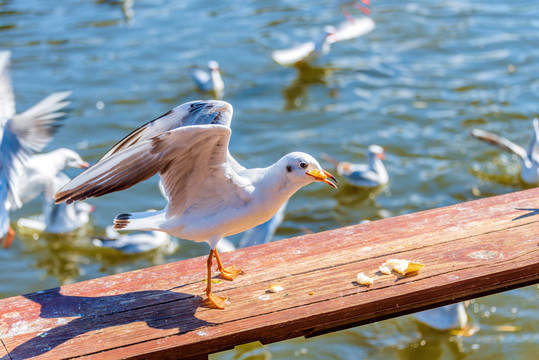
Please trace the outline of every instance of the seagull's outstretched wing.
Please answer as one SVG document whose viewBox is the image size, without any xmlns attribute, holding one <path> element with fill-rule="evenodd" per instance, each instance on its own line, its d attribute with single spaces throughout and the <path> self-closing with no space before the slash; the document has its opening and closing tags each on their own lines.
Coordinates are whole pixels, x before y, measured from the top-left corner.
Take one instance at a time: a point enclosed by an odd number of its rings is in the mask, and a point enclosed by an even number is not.
<svg viewBox="0 0 539 360">
<path fill-rule="evenodd" d="M 60 111 L 71 102 L 65 100 L 71 94 L 70 90 L 65 92 L 59 92 L 49 95 L 31 108 L 20 114 L 14 115 L 12 119 L 6 125 L 17 137 L 24 146 L 34 151 L 41 151 L 50 141 L 59 125 L 59 120 L 66 114 Z"/>
<path fill-rule="evenodd" d="M 59 111 L 70 103 L 65 100 L 71 93 L 70 91 L 54 93 L 50 95 L 29 109 L 20 114 L 16 114 L 15 109 L 15 102 L 10 75 L 9 62 L 11 53 L 8 51 L 0 51 L 0 126 L 4 126 L 15 135 L 22 145 L 29 149 L 36 151 L 41 151 L 48 143 L 51 139 L 54 132 L 58 125 L 58 120 L 65 114 Z"/>
<path fill-rule="evenodd" d="M 523 159 L 527 159 L 527 151 L 522 147 L 501 136 L 494 134 L 484 130 L 478 129 L 474 129 L 471 131 L 471 135 L 476 138 L 483 141 L 498 147 L 504 150 L 510 151 L 518 156 Z"/>
<path fill-rule="evenodd" d="M 293 48 L 273 51 L 272 58 L 278 63 L 284 66 L 294 65 L 305 58 L 314 51 L 315 47 L 315 43 L 312 41 L 299 45 Z"/>
<path fill-rule="evenodd" d="M 167 211 L 167 217 L 181 214 L 188 208 L 204 207 L 208 209 L 217 209 L 231 197 L 239 197 L 241 201 L 246 185 L 242 183 L 242 178 L 233 170 L 228 161 L 228 144 L 231 132 L 229 128 L 222 125 L 200 125 L 196 126 L 185 126 L 162 133 L 149 139 L 128 147 L 106 158 L 84 172 L 55 194 L 55 202 L 82 200 L 91 197 L 96 197 L 128 188 L 159 173 L 162 179 L 167 197 L 170 201 Z"/>
<path fill-rule="evenodd" d="M 351 21 L 346 21 L 340 24 L 335 33 L 328 37 L 328 41 L 331 43 L 347 40 L 353 39 L 364 35 L 369 33 L 374 30 L 376 26 L 374 21 L 368 17 L 362 17 Z"/>
<path fill-rule="evenodd" d="M 164 132 L 184 126 L 211 124 L 217 124 L 229 127 L 233 112 L 232 106 L 226 102 L 213 100 L 203 101 L 199 100 L 182 104 L 155 119 L 136 129 L 115 145 L 99 160 L 102 161 L 114 154 L 138 143 L 147 140 Z"/>
<path fill-rule="evenodd" d="M 64 114 L 60 110 L 70 103 L 64 100 L 71 92 L 61 92 L 50 95 L 28 110 L 20 114 L 15 115 L 7 120 L 2 129 L 3 133 L 0 142 L 0 169 L 4 172 L 10 197 L 8 207 L 14 209 L 18 208 L 23 205 L 17 195 L 16 173 L 18 173 L 32 151 L 40 151 L 49 143 L 52 138 L 54 133 L 58 126 L 58 122 Z"/>
<path fill-rule="evenodd" d="M 11 80 L 9 67 L 11 51 L 0 51 L 0 126 L 2 126 L 6 120 L 15 115 L 15 102 L 13 90 Z"/>
</svg>

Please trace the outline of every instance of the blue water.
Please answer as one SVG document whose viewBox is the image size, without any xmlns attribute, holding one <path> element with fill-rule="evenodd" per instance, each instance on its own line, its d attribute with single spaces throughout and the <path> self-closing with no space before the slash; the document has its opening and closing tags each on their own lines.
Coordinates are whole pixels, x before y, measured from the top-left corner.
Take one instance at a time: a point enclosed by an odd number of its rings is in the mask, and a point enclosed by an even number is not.
<svg viewBox="0 0 539 360">
<path fill-rule="evenodd" d="M 245 167 L 267 166 L 287 152 L 301 150 L 318 157 L 325 152 L 341 160 L 364 162 L 366 149 L 371 143 L 386 147 L 390 185 L 377 194 L 342 185 L 338 191 L 319 184 L 303 188 L 291 200 L 276 239 L 409 213 L 527 188 L 518 179 L 519 166 L 514 158 L 472 138 L 468 133 L 474 126 L 499 133 L 526 147 L 531 139 L 531 121 L 539 112 L 539 2 L 531 0 L 501 1 L 373 1 L 372 17 L 378 26 L 369 36 L 333 45 L 331 53 L 318 64 L 319 68 L 299 76 L 294 69 L 281 67 L 271 59 L 271 51 L 291 46 L 315 37 L 326 24 L 336 25 L 345 18 L 331 1 L 143 1 L 133 2 L 76 0 L 40 1 L 0 1 L 0 48 L 12 51 L 12 74 L 18 110 L 23 111 L 53 91 L 72 90 L 70 114 L 47 150 L 70 146 L 92 163 L 129 131 L 186 101 L 212 96 L 196 92 L 187 70 L 211 59 L 219 61 L 227 88 L 223 99 L 235 106 L 231 152 Z M 467 312 L 480 331 L 466 338 L 421 328 L 411 315 L 311 339 L 297 339 L 263 347 L 254 345 L 215 356 L 219 358 L 240 358 L 373 359 L 530 358 L 539 352 L 538 289 L 534 286 L 475 300 Z M 11 249 L 0 252 L 4 270 L 0 276 L 0 297 L 12 296 L 115 273 L 206 254 L 207 247 L 182 240 L 175 253 L 158 252 L 128 257 L 91 247 L 88 236 L 62 237 L 34 237 L 20 232 Z M 91 200 L 95 207 L 90 234 L 101 234 L 117 213 L 164 207 L 154 178 L 127 191 Z M 12 220 L 39 213 L 41 206 L 38 200 L 12 215 Z"/>
</svg>

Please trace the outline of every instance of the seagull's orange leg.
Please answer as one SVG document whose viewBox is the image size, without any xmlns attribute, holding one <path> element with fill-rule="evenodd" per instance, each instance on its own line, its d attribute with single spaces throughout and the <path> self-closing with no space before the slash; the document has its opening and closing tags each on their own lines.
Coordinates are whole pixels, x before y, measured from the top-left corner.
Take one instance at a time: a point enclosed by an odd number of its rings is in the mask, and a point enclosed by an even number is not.
<svg viewBox="0 0 539 360">
<path fill-rule="evenodd" d="M 226 280 L 233 280 L 240 274 L 244 272 L 240 269 L 237 269 L 234 264 L 230 267 L 226 268 L 225 269 L 222 263 L 219 255 L 217 249 L 215 249 L 214 252 L 217 262 L 218 266 L 218 270 L 220 271 L 222 277 Z"/>
<path fill-rule="evenodd" d="M 13 239 L 15 235 L 15 232 L 11 226 L 9 226 L 8 232 L 5 238 L 5 240 L 3 246 L 5 249 L 9 248 Z M 1 238 L 0 241 L 1 243 Z"/>
<path fill-rule="evenodd" d="M 212 279 L 211 275 L 212 259 L 214 254 L 214 250 L 212 248 L 208 256 L 207 265 L 207 282 L 206 293 L 208 297 L 209 302 L 216 307 L 220 309 L 225 309 L 225 304 L 229 297 L 221 297 L 213 294 L 211 289 Z"/>
</svg>

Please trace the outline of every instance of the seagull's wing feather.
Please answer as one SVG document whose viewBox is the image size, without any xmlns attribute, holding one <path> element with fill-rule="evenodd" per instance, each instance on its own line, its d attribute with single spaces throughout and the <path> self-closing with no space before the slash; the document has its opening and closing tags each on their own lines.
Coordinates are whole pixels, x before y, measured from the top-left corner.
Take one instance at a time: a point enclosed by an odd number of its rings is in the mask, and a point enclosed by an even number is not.
<svg viewBox="0 0 539 360">
<path fill-rule="evenodd" d="M 505 150 L 510 151 L 514 153 L 518 156 L 524 159 L 527 158 L 527 154 L 526 150 L 522 147 L 501 136 L 494 134 L 484 130 L 478 129 L 474 129 L 471 131 L 471 135 L 476 138 Z"/>
<path fill-rule="evenodd" d="M 244 192 L 250 183 L 239 176 L 229 162 L 228 147 L 231 132 L 229 128 L 217 125 L 204 125 L 209 129 L 205 131 L 199 131 L 190 137 L 200 137 L 197 141 L 193 141 L 189 147 L 179 148 L 177 144 L 181 141 L 180 134 L 162 138 L 162 143 L 157 146 L 166 149 L 170 149 L 171 157 L 166 167 L 161 170 L 160 174 L 166 194 L 170 200 L 167 210 L 167 217 L 179 216 L 186 212 L 202 209 L 208 214 L 217 212 L 225 206 L 240 207 L 246 202 Z M 197 130 L 203 126 L 192 127 Z M 180 128 L 174 132 L 180 132 Z M 237 199 L 234 203 L 233 199 Z"/>
<path fill-rule="evenodd" d="M 9 119 L 15 115 L 15 101 L 12 86 L 9 67 L 11 51 L 0 51 L 0 126 L 3 125 L 5 120 Z"/>
<path fill-rule="evenodd" d="M 230 127 L 233 110 L 231 105 L 225 102 L 212 100 L 204 101 L 199 100 L 186 103 L 176 107 L 155 119 L 136 129 L 115 145 L 101 158 L 101 161 L 122 150 L 170 130 L 184 126 L 210 124 L 217 124 Z"/>
<path fill-rule="evenodd" d="M 0 174 L 1 172 L 0 186 L 5 186 L 8 194 L 7 198 L 7 208 L 12 209 L 16 209 L 21 207 L 22 203 L 18 195 L 19 194 L 18 187 L 17 176 L 21 170 L 23 165 L 28 159 L 29 151 L 26 147 L 22 145 L 15 133 L 11 132 L 10 125 L 13 119 L 8 121 L 3 129 L 0 142 Z M 4 180 L 6 184 L 1 184 L 2 180 Z"/>
<path fill-rule="evenodd" d="M 349 21 L 346 21 L 340 24 L 336 32 L 327 39 L 331 43 L 347 40 L 353 39 L 364 35 L 369 33 L 375 29 L 375 22 L 371 18 L 367 17 L 363 17 L 356 20 L 355 18 L 353 22 Z"/>
<path fill-rule="evenodd" d="M 201 91 L 206 91 L 211 90 L 211 78 L 210 74 L 200 68 L 194 67 L 190 69 L 190 75 L 193 81 L 196 85 Z"/>
<path fill-rule="evenodd" d="M 53 93 L 42 100 L 31 108 L 20 114 L 14 115 L 12 119 L 8 124 L 10 129 L 18 138 L 22 144 L 32 150 L 37 151 L 41 151 L 50 141 L 59 125 L 59 121 L 66 113 L 59 111 L 68 105 L 69 101 L 64 100 L 71 94 L 70 91 Z"/>
<path fill-rule="evenodd" d="M 273 51 L 272 58 L 278 63 L 285 66 L 292 65 L 305 58 L 314 51 L 315 45 L 313 41 L 311 41 L 293 48 Z"/>
<path fill-rule="evenodd" d="M 96 197 L 128 188 L 160 172 L 167 195 L 171 202 L 176 203 L 175 209 L 182 206 L 188 206 L 193 197 L 204 184 L 202 172 L 206 172 L 205 165 L 210 159 L 222 165 L 226 162 L 227 156 L 226 146 L 230 135 L 230 129 L 221 125 L 202 125 L 198 126 L 186 126 L 163 133 L 148 140 L 129 147 L 97 163 L 74 179 L 55 194 L 55 202 L 65 201 L 69 203 L 75 200 L 83 200 L 89 197 Z M 189 181 L 185 184 L 176 182 L 176 178 L 184 180 L 191 177 L 197 181 Z M 223 148 L 217 154 L 213 151 L 216 144 L 223 144 Z"/>
</svg>

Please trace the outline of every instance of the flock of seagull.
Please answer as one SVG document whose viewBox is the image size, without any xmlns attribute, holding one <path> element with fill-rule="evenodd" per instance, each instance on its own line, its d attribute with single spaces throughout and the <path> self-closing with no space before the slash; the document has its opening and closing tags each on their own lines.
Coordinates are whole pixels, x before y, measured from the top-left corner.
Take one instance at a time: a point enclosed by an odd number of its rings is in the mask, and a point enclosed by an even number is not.
<svg viewBox="0 0 539 360">
<path fill-rule="evenodd" d="M 64 115 L 70 92 L 53 93 L 23 113 L 16 113 L 14 96 L 9 71 L 10 51 L 2 51 L 0 58 L 0 240 L 7 249 L 16 234 L 10 224 L 9 213 L 43 195 L 43 211 L 39 217 L 18 219 L 18 225 L 41 232 L 68 233 L 88 223 L 93 207 L 83 200 L 124 190 L 156 174 L 160 174 L 160 187 L 168 204 L 161 210 L 123 213 L 116 216 L 113 226 L 106 229 L 106 237 L 92 239 L 95 246 L 110 247 L 126 253 L 148 251 L 169 241 L 170 235 L 197 242 L 207 242 L 211 248 L 208 256 L 206 292 L 210 305 L 223 309 L 228 298 L 217 296 L 211 289 L 212 264 L 214 256 L 223 279 L 232 280 L 243 272 L 233 265 L 225 269 L 218 254 L 235 247 L 226 237 L 243 232 L 242 247 L 270 241 L 276 229 L 282 221 L 288 199 L 301 188 L 313 182 L 322 182 L 336 188 L 336 179 L 309 154 L 298 152 L 287 154 L 268 167 L 248 169 L 239 164 L 229 152 L 228 147 L 231 136 L 232 105 L 222 100 L 192 101 L 178 106 L 135 130 L 118 142 L 91 167 L 73 150 L 62 148 L 43 154 L 39 153 L 51 140 Z M 353 19 L 345 7 L 353 6 L 365 12 L 369 1 L 338 1 L 348 20 L 338 27 L 326 26 L 318 38 L 290 49 L 273 51 L 272 58 L 283 66 L 294 66 L 315 61 L 329 52 L 331 44 L 367 34 L 375 28 L 375 23 L 368 17 Z M 334 166 L 339 176 L 352 185 L 364 188 L 379 188 L 389 183 L 389 175 L 384 165 L 385 151 L 380 145 L 369 145 L 366 164 L 340 162 L 324 154 L 324 159 Z M 521 180 L 533 186 L 539 184 L 539 119 L 533 121 L 534 137 L 528 151 L 503 137 L 475 128 L 471 134 L 476 138 L 516 154 L 521 162 Z M 209 61 L 207 71 L 194 67 L 189 70 L 194 83 L 201 91 L 213 93 L 218 100 L 224 95 L 225 86 L 217 61 Z M 74 179 L 70 179 L 63 171 L 68 168 L 87 169 Z M 134 230 L 129 234 L 120 234 L 116 230 Z"/>
</svg>

